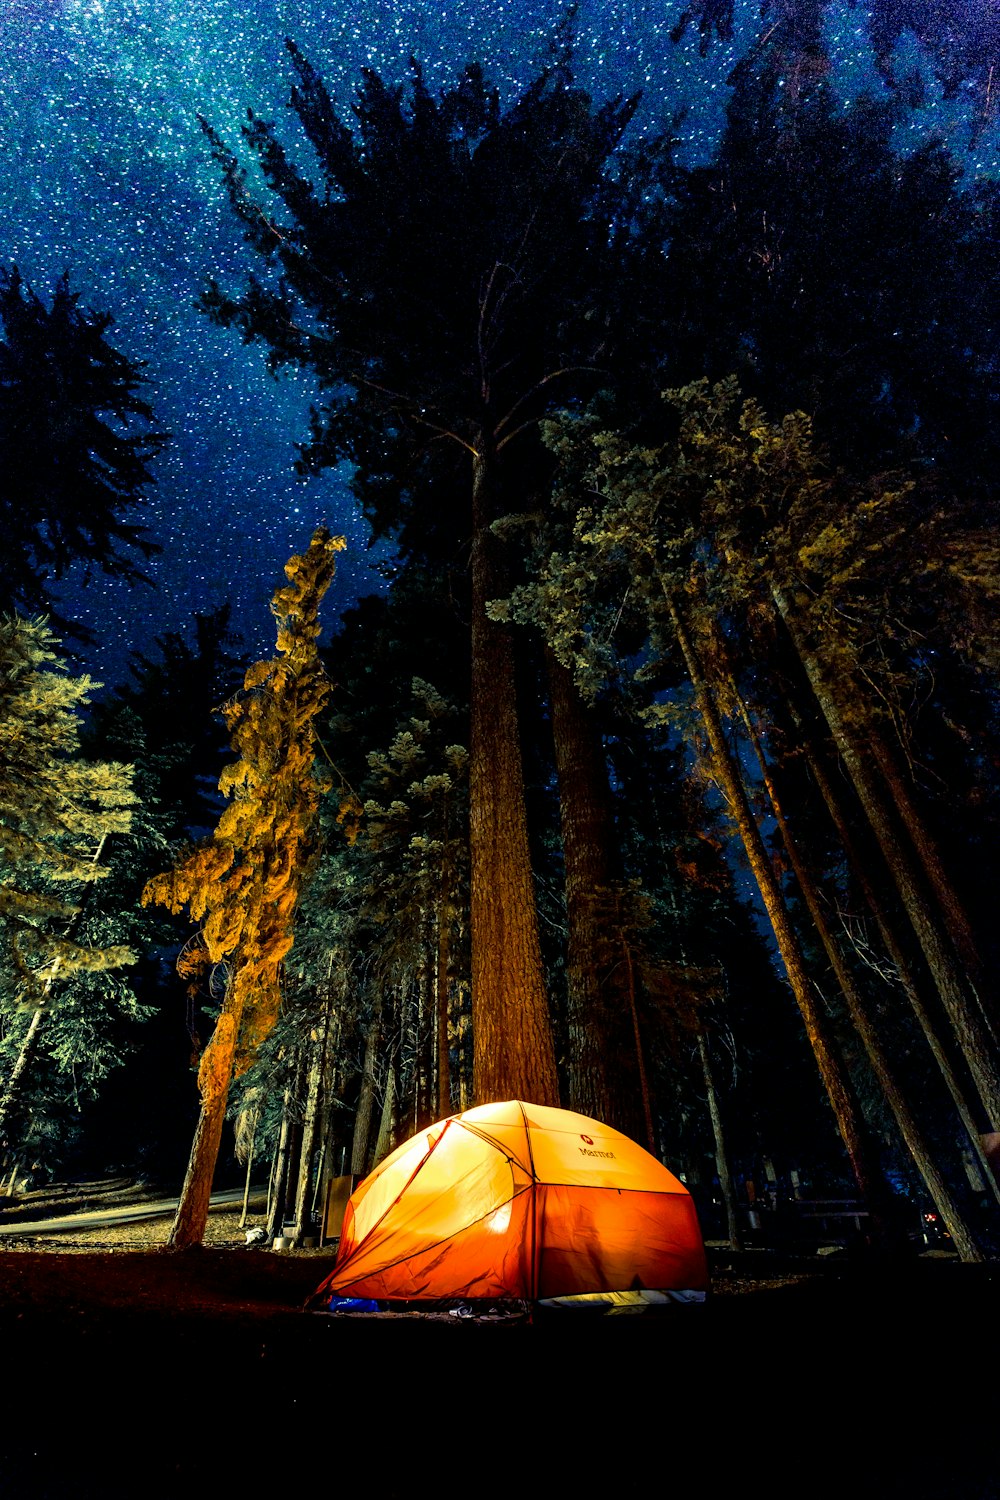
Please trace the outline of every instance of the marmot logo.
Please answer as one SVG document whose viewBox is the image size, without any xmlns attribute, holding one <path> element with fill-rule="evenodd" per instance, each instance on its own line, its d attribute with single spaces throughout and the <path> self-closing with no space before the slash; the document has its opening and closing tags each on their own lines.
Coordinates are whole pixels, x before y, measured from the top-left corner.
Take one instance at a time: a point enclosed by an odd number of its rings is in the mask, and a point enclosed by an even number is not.
<svg viewBox="0 0 1000 1500">
<path fill-rule="evenodd" d="M 580 1153 L 588 1157 L 607 1159 L 615 1159 L 615 1152 L 598 1150 L 591 1149 L 582 1145 L 579 1149 Z"/>
<path fill-rule="evenodd" d="M 581 1139 L 588 1145 L 594 1145 L 593 1138 L 585 1134 L 581 1134 Z"/>
</svg>

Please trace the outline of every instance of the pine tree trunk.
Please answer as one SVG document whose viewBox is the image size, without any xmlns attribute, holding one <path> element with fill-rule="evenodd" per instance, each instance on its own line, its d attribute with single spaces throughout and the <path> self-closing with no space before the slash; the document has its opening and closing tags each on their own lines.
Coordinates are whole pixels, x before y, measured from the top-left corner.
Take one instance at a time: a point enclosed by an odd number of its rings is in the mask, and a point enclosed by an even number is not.
<svg viewBox="0 0 1000 1500">
<path fill-rule="evenodd" d="M 313 1167 L 319 1132 L 321 1090 L 324 1056 L 323 1039 L 314 1035 L 310 1039 L 306 1100 L 302 1128 L 302 1137 L 293 1216 L 296 1229 L 296 1244 L 300 1245 L 310 1232 L 310 1190 L 312 1185 Z"/>
<path fill-rule="evenodd" d="M 202 1242 L 207 1221 L 213 1180 L 222 1137 L 229 1092 L 235 1067 L 237 1043 L 243 1011 L 243 988 L 238 975 L 231 979 L 214 1032 L 200 1059 L 198 1078 L 201 1106 L 179 1204 L 168 1242 L 170 1248 L 185 1249 Z"/>
<path fill-rule="evenodd" d="M 623 931 L 621 936 L 627 997 L 637 1075 L 639 1099 L 647 1148 L 653 1155 L 657 1153 L 652 1104 L 652 1099 L 638 1010 L 633 957 L 627 934 Z"/>
<path fill-rule="evenodd" d="M 923 871 L 945 920 L 945 928 L 955 948 L 971 987 L 978 993 L 983 978 L 983 966 L 968 917 L 955 889 L 948 877 L 936 845 L 911 796 L 906 777 L 901 772 L 897 757 L 876 726 L 867 731 L 867 739 L 893 803 L 922 867 Z M 996 1035 L 988 1017 L 986 1023 L 991 1029 L 995 1047 Z"/>
<path fill-rule="evenodd" d="M 392 1148 L 395 1093 L 395 1070 L 391 1062 L 387 1068 L 383 1104 L 373 1158 L 373 1170 Z"/>
<path fill-rule="evenodd" d="M 987 1154 L 964 1087 L 959 1079 L 921 995 L 893 923 L 868 873 L 867 862 L 860 852 L 838 795 L 814 747 L 800 734 L 800 741 L 805 747 L 806 762 L 815 781 L 837 833 L 851 872 L 876 923 L 884 947 L 947 1087 L 972 1149 L 983 1170 L 984 1180 L 1000 1205 L 1000 1185 Z"/>
<path fill-rule="evenodd" d="M 474 1065 L 474 1091 L 477 1104 L 513 1098 L 559 1106 L 559 1089 L 540 944 L 528 839 L 515 686 L 514 646 L 510 628 L 487 618 L 486 604 L 507 592 L 499 554 L 501 544 L 490 529 L 497 512 L 490 455 L 481 452 L 474 461 L 473 501 L 470 792 L 471 925 Z"/>
<path fill-rule="evenodd" d="M 203 1241 L 209 1211 L 213 1178 L 221 1142 L 225 1119 L 227 1097 L 225 1093 L 217 1093 L 202 1102 L 180 1199 L 168 1242 L 170 1248 L 180 1250 L 200 1245 Z"/>
<path fill-rule="evenodd" d="M 367 1034 L 360 1093 L 355 1118 L 351 1159 L 351 1171 L 354 1176 L 365 1176 L 367 1169 L 368 1153 L 375 1087 L 375 1070 L 380 1032 L 380 1013 L 376 1011 Z"/>
<path fill-rule="evenodd" d="M 880 1210 L 884 1190 L 874 1150 L 846 1068 L 834 1044 L 828 1020 L 821 1011 L 761 835 L 751 811 L 742 779 L 729 749 L 721 721 L 677 605 L 668 594 L 667 603 L 711 747 L 714 770 L 738 830 L 781 956 L 861 1196 L 870 1207 L 874 1227 L 881 1240 L 891 1239 L 891 1226 L 885 1223 Z"/>
<path fill-rule="evenodd" d="M 437 947 L 435 973 L 436 1064 L 437 1098 L 436 1119 L 447 1118 L 451 1113 L 450 1041 L 449 1025 L 450 973 L 450 915 L 448 909 L 446 892 L 443 888 L 437 912 Z"/>
<path fill-rule="evenodd" d="M 552 731 L 558 782 L 568 932 L 566 952 L 567 1008 L 567 1091 L 569 1107 L 639 1138 L 645 1132 L 631 1022 L 631 1009 L 612 916 L 613 898 L 619 872 L 616 835 L 603 747 L 568 669 L 546 648 Z"/>
<path fill-rule="evenodd" d="M 903 1140 L 963 1262 L 983 1261 L 983 1254 L 936 1161 L 935 1153 L 912 1111 L 878 1031 L 870 1015 L 867 1002 L 856 985 L 825 916 L 816 884 L 787 822 L 760 740 L 746 707 L 734 684 L 733 689 L 759 765 L 772 809 L 790 863 L 812 921 L 832 969 L 849 1014 Z"/>
<path fill-rule="evenodd" d="M 1000 1077 L 991 1048 L 991 1040 L 976 1002 L 972 1002 L 952 959 L 946 934 L 923 891 L 914 857 L 898 837 L 878 783 L 852 733 L 848 730 L 834 693 L 815 655 L 809 650 L 792 602 L 784 589 L 773 588 L 774 599 L 857 792 L 897 888 L 971 1072 L 991 1129 L 1000 1130 Z"/>
<path fill-rule="evenodd" d="M 2 1139 L 8 1123 L 12 1105 L 16 1097 L 21 1081 L 30 1061 L 45 1014 L 45 1008 L 39 1005 L 34 1011 L 14 1064 L 0 1099 L 0 1139 Z"/>
<path fill-rule="evenodd" d="M 272 1242 L 283 1235 L 286 1212 L 290 1164 L 293 1152 L 294 1134 L 293 1112 L 298 1080 L 298 1062 L 292 1080 L 284 1092 L 281 1123 L 275 1165 L 273 1190 L 267 1225 L 267 1236 Z"/>
<path fill-rule="evenodd" d="M 697 1040 L 698 1050 L 709 1109 L 714 1144 L 716 1167 L 726 1213 L 728 1243 L 733 1250 L 741 1250 L 743 1246 L 737 1215 L 735 1197 L 725 1142 L 721 1112 L 705 1034 L 699 1030 Z"/>
<path fill-rule="evenodd" d="M 247 1149 L 247 1161 L 241 1215 L 239 1223 L 239 1228 L 245 1228 L 248 1215 L 248 1211 L 252 1173 L 255 1157 L 254 1152 L 256 1133 L 259 1122 L 259 1111 L 255 1111 L 254 1122 L 249 1143 Z"/>
</svg>

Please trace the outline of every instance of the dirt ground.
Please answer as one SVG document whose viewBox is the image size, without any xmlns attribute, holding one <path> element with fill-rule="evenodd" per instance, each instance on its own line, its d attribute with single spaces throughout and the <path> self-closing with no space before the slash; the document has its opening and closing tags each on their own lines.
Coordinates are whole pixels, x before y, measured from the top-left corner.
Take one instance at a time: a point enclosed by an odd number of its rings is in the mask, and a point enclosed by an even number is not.
<svg viewBox="0 0 1000 1500">
<path fill-rule="evenodd" d="M 349 1318 L 300 1310 L 332 1261 L 332 1250 L 280 1252 L 246 1249 L 238 1212 L 213 1212 L 206 1248 L 176 1254 L 164 1248 L 169 1219 L 26 1243 L 0 1236 L 0 1390 L 0 1495 L 37 1500 L 245 1495 L 354 1494 L 380 1500 L 422 1500 L 423 1496 L 620 1497 L 655 1495 L 849 1496 L 869 1500 L 993 1500 L 1000 1495 L 996 1374 L 998 1270 L 927 1257 L 892 1268 L 834 1256 L 798 1258 L 712 1249 L 713 1287 L 707 1305 L 633 1318 L 561 1313 L 517 1326 L 410 1317 Z"/>
</svg>

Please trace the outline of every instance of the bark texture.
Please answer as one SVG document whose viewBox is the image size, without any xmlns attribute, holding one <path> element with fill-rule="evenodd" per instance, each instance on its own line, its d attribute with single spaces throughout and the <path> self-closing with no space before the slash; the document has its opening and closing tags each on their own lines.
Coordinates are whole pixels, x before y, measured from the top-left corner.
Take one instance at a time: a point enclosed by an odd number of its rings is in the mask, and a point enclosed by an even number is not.
<svg viewBox="0 0 1000 1500">
<path fill-rule="evenodd" d="M 472 649 L 470 789 L 471 924 L 474 1091 L 476 1104 L 512 1098 L 559 1106 L 559 1089 L 540 946 L 528 839 L 516 698 L 514 650 L 510 628 L 487 619 L 486 602 L 505 593 L 498 541 L 489 528 L 497 513 L 494 478 L 487 457 L 480 453 L 474 461 L 472 573 Z"/>
<path fill-rule="evenodd" d="M 546 657 L 555 758 L 558 780 L 567 918 L 567 1094 L 570 1107 L 638 1138 L 645 1134 L 645 1122 L 638 1091 L 638 1060 L 632 1032 L 630 1003 L 614 896 L 620 877 L 617 837 L 602 743 L 568 669 L 547 648 Z"/>
</svg>

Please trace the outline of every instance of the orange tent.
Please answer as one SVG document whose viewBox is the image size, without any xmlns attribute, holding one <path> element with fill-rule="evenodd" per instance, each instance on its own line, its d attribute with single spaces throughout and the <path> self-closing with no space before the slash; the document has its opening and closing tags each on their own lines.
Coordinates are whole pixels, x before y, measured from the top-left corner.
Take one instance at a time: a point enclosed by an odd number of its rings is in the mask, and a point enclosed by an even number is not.
<svg viewBox="0 0 1000 1500">
<path fill-rule="evenodd" d="M 586 1117 L 560 1109 L 513 1101 L 480 1106 L 439 1122 L 405 1142 L 356 1188 L 346 1210 L 336 1265 L 317 1293 L 381 1300 L 475 1298 L 536 1300 L 639 1290 L 700 1293 L 708 1286 L 705 1254 L 693 1202 L 684 1185 L 654 1157 L 623 1134 Z"/>
</svg>

